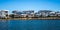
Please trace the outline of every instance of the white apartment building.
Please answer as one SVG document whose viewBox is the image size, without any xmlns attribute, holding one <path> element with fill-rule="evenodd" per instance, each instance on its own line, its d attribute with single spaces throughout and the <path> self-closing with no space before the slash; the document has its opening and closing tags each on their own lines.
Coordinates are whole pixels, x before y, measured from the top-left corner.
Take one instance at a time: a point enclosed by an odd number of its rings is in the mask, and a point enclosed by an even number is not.
<svg viewBox="0 0 60 30">
<path fill-rule="evenodd" d="M 57 16 L 56 12 L 51 12 L 50 11 L 49 16 Z"/>
<path fill-rule="evenodd" d="M 9 15 L 8 10 L 0 10 L 0 18 L 3 18 L 8 16 Z"/>
</svg>

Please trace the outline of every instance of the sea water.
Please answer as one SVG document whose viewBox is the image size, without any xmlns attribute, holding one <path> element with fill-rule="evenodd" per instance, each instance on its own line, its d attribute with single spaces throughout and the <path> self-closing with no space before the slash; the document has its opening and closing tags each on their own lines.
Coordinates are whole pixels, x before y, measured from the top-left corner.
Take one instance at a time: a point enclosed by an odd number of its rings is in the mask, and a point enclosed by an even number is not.
<svg viewBox="0 0 60 30">
<path fill-rule="evenodd" d="M 0 20 L 0 30 L 60 30 L 60 20 Z"/>
</svg>

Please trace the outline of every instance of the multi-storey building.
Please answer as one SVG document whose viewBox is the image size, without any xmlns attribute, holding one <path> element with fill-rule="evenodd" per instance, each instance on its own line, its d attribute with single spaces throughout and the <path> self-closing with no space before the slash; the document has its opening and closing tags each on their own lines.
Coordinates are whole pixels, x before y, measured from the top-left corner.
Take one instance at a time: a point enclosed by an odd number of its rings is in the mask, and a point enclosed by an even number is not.
<svg viewBox="0 0 60 30">
<path fill-rule="evenodd" d="M 8 10 L 0 10 L 0 17 L 4 18 L 2 17 L 8 17 L 9 13 L 8 14 Z"/>
<path fill-rule="evenodd" d="M 56 12 L 51 12 L 50 11 L 49 16 L 57 16 Z"/>
<path fill-rule="evenodd" d="M 41 10 L 37 12 L 39 13 L 37 14 L 41 14 L 41 16 L 45 17 L 49 15 L 50 12 L 53 12 L 49 10 Z"/>
<path fill-rule="evenodd" d="M 56 15 L 59 16 L 60 16 L 60 12 L 56 12 Z"/>
<path fill-rule="evenodd" d="M 13 14 L 17 14 L 21 16 L 22 17 L 34 17 L 34 11 L 30 10 L 28 11 L 12 11 Z"/>
</svg>

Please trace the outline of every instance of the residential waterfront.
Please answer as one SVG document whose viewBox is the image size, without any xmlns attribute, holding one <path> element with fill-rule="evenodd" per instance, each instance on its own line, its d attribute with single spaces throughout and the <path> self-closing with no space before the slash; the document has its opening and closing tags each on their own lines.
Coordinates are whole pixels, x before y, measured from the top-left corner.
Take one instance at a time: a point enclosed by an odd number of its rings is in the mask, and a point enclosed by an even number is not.
<svg viewBox="0 0 60 30">
<path fill-rule="evenodd" d="M 7 20 L 16 19 L 60 19 L 60 12 L 58 11 L 54 12 L 56 11 L 45 10 L 41 10 L 36 12 L 33 10 L 21 11 L 19 11 L 15 10 L 11 12 L 11 13 L 10 15 L 8 10 L 0 10 L 0 19 L 9 19 Z"/>
</svg>

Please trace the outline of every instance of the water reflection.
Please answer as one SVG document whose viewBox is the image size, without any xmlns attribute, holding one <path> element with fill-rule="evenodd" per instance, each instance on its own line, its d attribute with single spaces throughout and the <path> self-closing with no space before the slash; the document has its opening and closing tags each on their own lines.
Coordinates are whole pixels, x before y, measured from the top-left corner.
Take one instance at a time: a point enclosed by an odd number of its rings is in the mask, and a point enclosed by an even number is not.
<svg viewBox="0 0 60 30">
<path fill-rule="evenodd" d="M 0 30 L 7 30 L 8 28 L 8 24 L 6 20 L 0 20 Z"/>
</svg>

